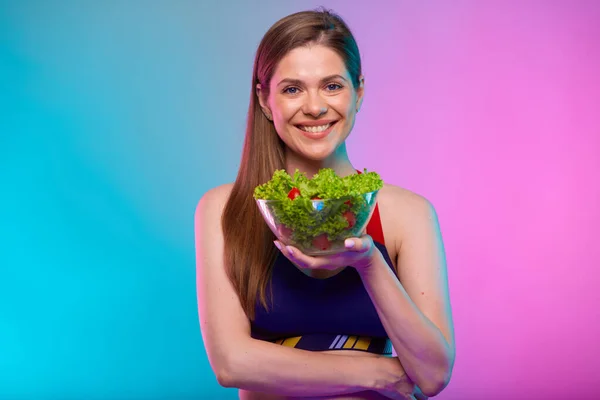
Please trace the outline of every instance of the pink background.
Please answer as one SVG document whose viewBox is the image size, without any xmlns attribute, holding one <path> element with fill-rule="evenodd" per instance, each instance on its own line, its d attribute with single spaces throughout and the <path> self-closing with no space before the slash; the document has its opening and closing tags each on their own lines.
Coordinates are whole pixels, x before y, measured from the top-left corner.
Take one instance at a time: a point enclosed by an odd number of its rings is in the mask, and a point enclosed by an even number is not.
<svg viewBox="0 0 600 400">
<path fill-rule="evenodd" d="M 437 208 L 445 242 L 457 345 L 457 356 L 453 378 L 440 399 L 490 398 L 596 398 L 600 383 L 600 293 L 600 247 L 597 242 L 600 211 L 600 2 L 464 1 L 393 5 L 377 13 L 377 28 L 367 25 L 376 12 L 367 11 L 367 19 L 358 18 L 358 11 L 346 11 L 363 48 L 367 93 L 349 148 L 356 162 L 381 172 L 386 179 L 427 196 Z"/>
</svg>

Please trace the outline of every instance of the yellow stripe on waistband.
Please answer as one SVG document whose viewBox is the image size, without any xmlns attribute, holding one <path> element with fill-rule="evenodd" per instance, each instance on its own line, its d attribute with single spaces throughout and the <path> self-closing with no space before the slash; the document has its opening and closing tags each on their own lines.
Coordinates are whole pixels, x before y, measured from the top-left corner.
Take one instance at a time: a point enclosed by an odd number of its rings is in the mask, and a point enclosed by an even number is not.
<svg viewBox="0 0 600 400">
<path fill-rule="evenodd" d="M 349 337 L 343 346 L 344 349 L 351 349 L 354 345 L 357 339 L 357 337 L 355 336 L 349 336 Z"/>
<path fill-rule="evenodd" d="M 353 347 L 355 349 L 363 350 L 367 350 L 371 342 L 371 338 L 367 337 L 359 337 L 356 343 Z"/>
<path fill-rule="evenodd" d="M 302 337 L 303 336 L 296 336 L 298 337 L 294 337 L 288 338 L 284 340 L 283 341 L 282 345 L 288 347 L 295 347 Z"/>
</svg>

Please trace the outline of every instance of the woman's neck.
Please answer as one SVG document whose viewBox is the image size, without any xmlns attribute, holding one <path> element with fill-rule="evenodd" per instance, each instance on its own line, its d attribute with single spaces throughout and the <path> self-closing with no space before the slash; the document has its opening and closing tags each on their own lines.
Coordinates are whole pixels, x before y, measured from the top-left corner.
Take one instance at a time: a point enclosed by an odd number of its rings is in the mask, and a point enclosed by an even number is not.
<svg viewBox="0 0 600 400">
<path fill-rule="evenodd" d="M 285 156 L 286 158 L 286 170 L 289 174 L 293 174 L 297 168 L 301 172 L 306 173 L 307 177 L 311 178 L 315 174 L 322 168 L 330 168 L 334 170 L 338 176 L 342 177 L 356 173 L 356 171 L 348 157 L 345 144 L 343 144 L 332 154 L 327 159 L 319 160 L 311 160 L 303 157 L 291 151 L 287 147 Z"/>
</svg>

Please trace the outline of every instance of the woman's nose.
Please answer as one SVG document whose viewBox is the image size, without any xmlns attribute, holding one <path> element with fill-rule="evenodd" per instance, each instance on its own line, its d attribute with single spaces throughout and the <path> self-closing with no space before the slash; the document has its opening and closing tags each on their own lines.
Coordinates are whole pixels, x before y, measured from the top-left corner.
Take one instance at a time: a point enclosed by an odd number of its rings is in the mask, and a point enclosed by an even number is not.
<svg viewBox="0 0 600 400">
<path fill-rule="evenodd" d="M 307 97 L 303 112 L 307 115 L 311 115 L 315 117 L 315 118 L 320 116 L 326 113 L 328 109 L 327 105 L 323 98 L 318 94 L 309 94 Z"/>
</svg>

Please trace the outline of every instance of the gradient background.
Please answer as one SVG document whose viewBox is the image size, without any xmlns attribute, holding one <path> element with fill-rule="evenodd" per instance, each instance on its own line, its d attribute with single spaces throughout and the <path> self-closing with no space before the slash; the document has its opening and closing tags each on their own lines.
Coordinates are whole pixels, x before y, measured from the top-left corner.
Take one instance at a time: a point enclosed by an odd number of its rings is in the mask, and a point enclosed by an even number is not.
<svg viewBox="0 0 600 400">
<path fill-rule="evenodd" d="M 290 13 L 323 5 L 338 11 L 353 28 L 363 55 L 367 95 L 348 146 L 355 167 L 377 170 L 389 182 L 409 188 L 429 198 L 437 208 L 446 245 L 458 353 L 452 381 L 439 399 L 591 399 L 600 388 L 600 311 L 600 247 L 597 242 L 600 217 L 600 1 L 448 1 L 444 2 L 252 1 L 109 1 L 0 1 L 0 399 L 155 399 L 236 398 L 236 391 L 219 388 L 206 359 L 198 325 L 195 291 L 193 216 L 198 199 L 209 188 L 235 179 L 249 100 L 252 59 L 259 40 L 272 23 Z"/>
</svg>

